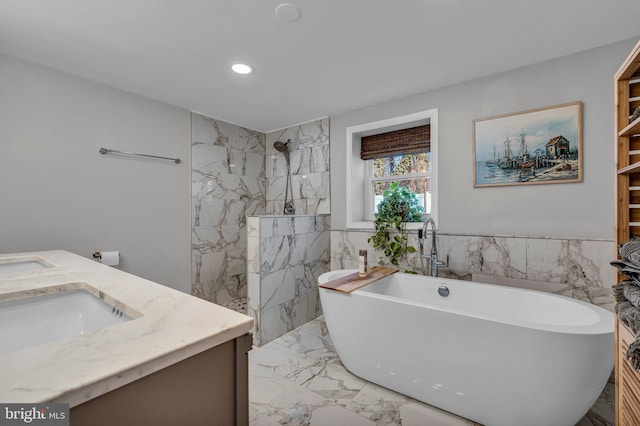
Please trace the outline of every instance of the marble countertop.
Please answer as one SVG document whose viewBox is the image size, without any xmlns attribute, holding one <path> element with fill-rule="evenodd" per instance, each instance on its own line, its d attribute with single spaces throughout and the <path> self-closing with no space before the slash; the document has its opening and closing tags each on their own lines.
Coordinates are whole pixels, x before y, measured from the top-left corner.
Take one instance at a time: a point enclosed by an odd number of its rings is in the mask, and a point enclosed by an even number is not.
<svg viewBox="0 0 640 426">
<path fill-rule="evenodd" d="M 60 286 L 67 285 L 96 289 L 100 296 L 135 319 L 88 333 L 5 354 L 0 356 L 0 403 L 14 403 L 61 402 L 75 406 L 204 351 L 249 332 L 253 324 L 252 318 L 170 288 L 121 271 L 71 253 L 60 250 L 0 255 L 0 264 L 16 258 L 40 259 L 49 264 L 49 268 L 13 276 L 0 276 L 0 300 L 60 291 Z"/>
</svg>

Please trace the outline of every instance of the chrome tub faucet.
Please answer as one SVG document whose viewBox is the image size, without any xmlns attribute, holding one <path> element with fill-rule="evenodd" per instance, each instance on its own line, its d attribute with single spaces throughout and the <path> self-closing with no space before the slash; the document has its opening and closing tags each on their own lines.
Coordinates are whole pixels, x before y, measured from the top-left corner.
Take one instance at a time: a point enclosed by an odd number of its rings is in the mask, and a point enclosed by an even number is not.
<svg viewBox="0 0 640 426">
<path fill-rule="evenodd" d="M 430 275 L 434 277 L 438 277 L 438 269 L 441 267 L 448 267 L 449 256 L 445 261 L 438 260 L 438 256 L 436 238 L 436 225 L 434 220 L 430 217 L 425 220 L 422 230 L 419 230 L 419 249 L 425 275 Z M 431 225 L 431 238 L 432 240 L 430 253 L 425 255 L 424 248 L 424 240 L 429 229 Z M 424 258 L 429 259 L 429 269 L 424 267 Z"/>
</svg>

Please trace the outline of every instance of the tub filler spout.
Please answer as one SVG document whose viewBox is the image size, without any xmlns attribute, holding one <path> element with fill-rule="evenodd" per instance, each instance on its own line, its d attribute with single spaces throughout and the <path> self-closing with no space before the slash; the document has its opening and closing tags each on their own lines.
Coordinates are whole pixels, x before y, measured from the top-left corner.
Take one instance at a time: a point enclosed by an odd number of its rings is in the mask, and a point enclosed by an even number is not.
<svg viewBox="0 0 640 426">
<path fill-rule="evenodd" d="M 425 275 L 430 275 L 434 277 L 438 277 L 438 269 L 441 267 L 448 267 L 448 255 L 446 260 L 443 261 L 438 259 L 436 236 L 436 225 L 434 220 L 430 217 L 424 221 L 423 229 L 419 231 L 420 249 L 420 255 L 423 265 L 425 258 L 429 260 L 429 270 L 423 266 Z M 430 252 L 429 254 L 425 254 L 424 249 L 424 239 L 429 229 L 431 226 L 431 240 L 432 240 Z"/>
</svg>

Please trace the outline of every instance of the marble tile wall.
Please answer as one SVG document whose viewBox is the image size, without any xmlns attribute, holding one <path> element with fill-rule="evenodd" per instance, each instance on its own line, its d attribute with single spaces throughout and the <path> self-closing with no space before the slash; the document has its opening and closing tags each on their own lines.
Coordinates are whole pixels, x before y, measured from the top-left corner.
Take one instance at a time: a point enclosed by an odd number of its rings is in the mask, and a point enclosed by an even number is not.
<svg viewBox="0 0 640 426">
<path fill-rule="evenodd" d="M 248 231 L 247 235 L 248 259 L 247 265 L 248 277 L 248 314 L 255 318 L 254 343 L 260 346 L 317 317 L 321 311 L 316 282 L 319 275 L 329 270 L 330 262 L 330 237 L 328 215 L 314 216 L 264 216 L 247 218 Z"/>
<path fill-rule="evenodd" d="M 191 147 L 192 153 L 192 294 L 210 301 L 221 304 L 246 296 L 246 215 L 264 214 L 266 206 L 265 171 L 265 134 L 192 113 L 191 117 L 192 137 Z"/>
<path fill-rule="evenodd" d="M 275 150 L 273 146 L 274 142 L 292 140 L 289 144 L 291 168 L 291 186 L 289 193 L 293 198 L 296 214 L 303 215 L 330 214 L 330 208 L 329 189 L 330 185 L 329 172 L 329 119 L 327 118 L 285 129 L 267 134 L 266 153 L 266 177 L 267 181 L 266 204 L 267 214 L 279 215 L 283 213 L 287 178 L 287 172 L 286 161 L 283 154 Z"/>
<path fill-rule="evenodd" d="M 449 267 L 441 271 L 440 276 L 468 279 L 475 275 L 481 275 L 507 278 L 496 283 L 507 285 L 519 285 L 526 282 L 527 287 L 563 295 L 590 302 L 612 311 L 614 304 L 611 287 L 614 283 L 615 272 L 609 263 L 615 256 L 614 241 L 519 237 L 504 237 L 439 234 L 437 238 L 439 259 L 449 258 Z M 379 253 L 374 253 L 367 239 L 374 231 L 336 231 L 331 231 L 331 269 L 357 268 L 358 250 L 367 248 L 369 252 L 369 265 L 377 264 Z M 415 254 L 409 256 L 402 268 L 409 268 L 420 273 L 423 271 L 419 256 Z M 409 235 L 409 243 L 418 249 L 417 230 Z M 428 249 L 432 241 L 429 237 L 424 245 Z"/>
</svg>

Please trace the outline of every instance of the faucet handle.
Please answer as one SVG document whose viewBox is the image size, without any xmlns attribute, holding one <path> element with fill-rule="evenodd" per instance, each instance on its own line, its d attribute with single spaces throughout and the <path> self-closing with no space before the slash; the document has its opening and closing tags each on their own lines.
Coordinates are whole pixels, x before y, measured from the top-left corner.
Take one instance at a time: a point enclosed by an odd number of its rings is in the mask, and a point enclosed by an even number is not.
<svg viewBox="0 0 640 426">
<path fill-rule="evenodd" d="M 438 260 L 436 256 L 431 256 L 432 260 L 438 269 L 439 268 L 444 267 L 448 267 L 449 259 L 449 255 L 447 255 L 446 260 Z"/>
<path fill-rule="evenodd" d="M 419 239 L 423 239 L 423 230 L 421 229 L 419 230 L 418 231 L 418 237 Z"/>
</svg>

